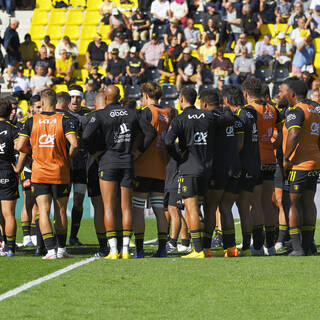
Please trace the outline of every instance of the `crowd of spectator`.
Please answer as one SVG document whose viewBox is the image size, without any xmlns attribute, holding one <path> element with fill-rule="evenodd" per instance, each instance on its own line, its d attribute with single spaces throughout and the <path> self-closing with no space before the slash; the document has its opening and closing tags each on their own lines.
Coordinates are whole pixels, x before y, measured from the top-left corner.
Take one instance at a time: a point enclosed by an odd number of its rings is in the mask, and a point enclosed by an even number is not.
<svg viewBox="0 0 320 320">
<path fill-rule="evenodd" d="M 130 0 L 120 0 L 117 7 L 114 1 L 104 0 L 97 9 L 101 16 L 101 23 L 111 26 L 108 36 L 110 40 L 107 45 L 100 33 L 93 35 L 86 52 L 84 65 L 80 65 L 77 45 L 66 36 L 56 45 L 52 44 L 49 35 L 45 37 L 39 49 L 29 34 L 25 34 L 25 41 L 20 44 L 17 30 L 19 22 L 13 18 L 5 33 L 3 44 L 8 54 L 8 75 L 10 79 L 9 85 L 19 98 L 26 98 L 56 84 L 64 84 L 69 85 L 80 80 L 75 70 L 86 68 L 89 74 L 85 82 L 89 104 L 93 102 L 93 96 L 110 84 L 137 85 L 149 80 L 158 80 L 161 85 L 167 84 L 176 85 L 178 92 L 184 84 L 194 85 L 198 90 L 202 84 L 209 84 L 221 89 L 224 84 L 241 84 L 247 77 L 256 76 L 268 83 L 279 81 L 279 69 L 283 78 L 292 74 L 301 78 L 308 73 L 312 79 L 317 77 L 314 65 L 315 52 L 314 40 L 320 36 L 320 1 L 316 0 L 298 1 L 281 0 L 213 1 L 159 0 L 139 2 L 139 8 Z M 262 27 L 268 24 L 274 24 L 274 34 L 262 32 Z"/>
</svg>

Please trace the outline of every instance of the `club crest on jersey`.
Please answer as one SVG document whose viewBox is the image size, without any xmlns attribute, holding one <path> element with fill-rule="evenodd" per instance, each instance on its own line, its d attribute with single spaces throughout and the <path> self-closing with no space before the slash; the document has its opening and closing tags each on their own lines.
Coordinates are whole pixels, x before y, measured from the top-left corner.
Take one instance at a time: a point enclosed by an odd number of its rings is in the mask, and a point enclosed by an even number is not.
<svg viewBox="0 0 320 320">
<path fill-rule="evenodd" d="M 194 144 L 197 145 L 207 145 L 207 140 L 208 132 L 196 132 L 194 135 Z"/>
<path fill-rule="evenodd" d="M 199 114 L 201 115 L 193 114 L 195 115 L 188 115 L 188 119 L 197 120 L 203 118 L 205 118 L 205 114 L 203 113 Z"/>
<path fill-rule="evenodd" d="M 7 144 L 4 143 L 0 144 L 0 154 L 4 154 L 5 152 L 5 150 L 4 150 L 6 146 L 6 145 Z"/>
<path fill-rule="evenodd" d="M 50 135 L 44 134 L 39 137 L 39 147 L 54 147 L 55 145 L 55 143 L 56 135 Z"/>
<path fill-rule="evenodd" d="M 226 127 L 226 136 L 228 137 L 230 137 L 234 136 L 234 130 L 233 126 L 230 126 Z"/>
</svg>

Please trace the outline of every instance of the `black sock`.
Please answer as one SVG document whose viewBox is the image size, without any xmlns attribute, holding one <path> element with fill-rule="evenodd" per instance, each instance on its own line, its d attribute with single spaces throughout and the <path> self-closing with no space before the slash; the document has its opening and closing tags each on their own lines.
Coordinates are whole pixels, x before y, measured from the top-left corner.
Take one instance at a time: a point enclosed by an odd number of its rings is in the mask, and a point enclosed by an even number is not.
<svg viewBox="0 0 320 320">
<path fill-rule="evenodd" d="M 70 238 L 77 238 L 78 233 L 80 226 L 81 221 L 83 213 L 83 211 L 79 211 L 73 207 L 71 215 L 72 216 L 71 229 Z"/>
<path fill-rule="evenodd" d="M 15 251 L 16 235 L 11 235 L 13 236 L 7 236 L 6 247 L 7 245 L 8 250 L 10 250 Z"/>
<path fill-rule="evenodd" d="M 36 227 L 37 243 L 37 247 L 40 249 L 44 249 L 45 245 L 43 239 L 40 229 L 39 224 L 39 216 L 37 216 L 36 219 Z"/>
<path fill-rule="evenodd" d="M 242 250 L 248 250 L 250 248 L 251 240 L 251 232 L 242 232 L 242 240 L 243 238 L 242 245 Z"/>
<path fill-rule="evenodd" d="M 141 252 L 139 251 L 143 250 L 144 234 L 145 233 L 136 233 L 134 234 L 135 236 L 135 240 L 136 252 Z"/>
<path fill-rule="evenodd" d="M 22 221 L 21 223 L 23 235 L 24 237 L 26 236 L 30 236 L 30 221 Z"/>
<path fill-rule="evenodd" d="M 203 232 L 202 237 L 202 245 L 204 249 L 209 249 L 211 248 L 211 244 L 213 232 L 209 233 L 210 232 Z"/>
<path fill-rule="evenodd" d="M 169 241 L 172 246 L 177 247 L 177 239 L 170 238 L 170 240 Z"/>
<path fill-rule="evenodd" d="M 286 225 L 279 225 L 279 233 L 277 241 L 278 242 L 284 243 L 288 235 L 288 226 Z"/>
<path fill-rule="evenodd" d="M 265 226 L 265 235 L 266 247 L 269 248 L 273 247 L 274 246 L 275 236 L 275 226 Z"/>
<path fill-rule="evenodd" d="M 181 239 L 181 245 L 186 246 L 184 247 L 189 247 L 190 245 L 190 239 L 189 238 L 187 239 Z"/>
<path fill-rule="evenodd" d="M 302 228 L 301 235 L 302 233 L 302 247 L 306 255 L 311 253 L 311 247 L 312 245 L 314 232 L 315 226 L 309 225 L 303 225 Z"/>
<path fill-rule="evenodd" d="M 36 224 L 35 223 L 31 223 L 30 228 L 30 235 L 32 236 L 36 236 Z"/>
<path fill-rule="evenodd" d="M 231 248 L 235 246 L 235 229 L 232 229 L 228 230 L 222 230 L 223 246 L 224 250 L 225 249 Z"/>
<path fill-rule="evenodd" d="M 96 233 L 99 244 L 99 247 L 100 251 L 105 251 L 107 248 L 107 243 L 108 243 L 107 241 L 106 232 L 102 233 Z"/>
<path fill-rule="evenodd" d="M 168 239 L 168 236 L 166 232 L 158 232 L 158 249 L 159 251 L 164 249 L 166 248 L 166 244 Z"/>
<path fill-rule="evenodd" d="M 0 231 L 0 242 L 3 242 L 4 241 L 4 237 L 1 230 Z"/>
<path fill-rule="evenodd" d="M 60 248 L 65 248 L 66 246 L 67 233 L 66 231 L 64 232 L 65 231 L 56 230 L 56 236 L 59 249 Z"/>
<path fill-rule="evenodd" d="M 296 227 L 289 227 L 290 240 L 291 240 L 293 250 L 296 251 L 302 251 L 301 240 L 301 236 L 300 229 Z"/>
<path fill-rule="evenodd" d="M 195 231 L 190 231 L 191 237 L 194 247 L 194 248 L 196 252 L 200 252 L 203 251 L 201 235 L 201 231 L 199 230 L 193 230 Z"/>
<path fill-rule="evenodd" d="M 47 250 L 51 250 L 55 248 L 56 244 L 56 242 L 54 236 L 52 232 L 49 233 L 43 234 L 42 233 L 42 237 L 44 241 L 45 247 L 46 245 Z"/>
<path fill-rule="evenodd" d="M 253 239 L 253 243 L 254 249 L 258 250 L 261 249 L 264 243 L 263 225 L 258 225 L 253 227 L 252 235 Z"/>
<path fill-rule="evenodd" d="M 118 231 L 120 230 L 116 231 L 117 237 L 116 235 L 117 239 L 117 248 L 118 252 L 121 252 L 123 244 L 123 234 L 122 230 Z"/>
</svg>

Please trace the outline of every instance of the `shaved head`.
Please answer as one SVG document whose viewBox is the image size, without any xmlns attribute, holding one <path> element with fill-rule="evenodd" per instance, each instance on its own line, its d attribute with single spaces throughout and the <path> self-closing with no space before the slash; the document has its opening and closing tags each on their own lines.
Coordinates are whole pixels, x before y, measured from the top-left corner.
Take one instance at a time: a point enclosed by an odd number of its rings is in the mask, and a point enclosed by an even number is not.
<svg viewBox="0 0 320 320">
<path fill-rule="evenodd" d="M 105 108 L 106 104 L 106 97 L 104 92 L 99 92 L 101 93 L 98 93 L 95 99 L 95 104 L 94 102 L 95 108 L 96 110 L 100 110 Z"/>
<path fill-rule="evenodd" d="M 120 91 L 118 87 L 114 85 L 110 85 L 106 88 L 105 95 L 105 100 L 106 104 L 115 103 L 113 102 L 118 102 L 120 98 Z"/>
</svg>

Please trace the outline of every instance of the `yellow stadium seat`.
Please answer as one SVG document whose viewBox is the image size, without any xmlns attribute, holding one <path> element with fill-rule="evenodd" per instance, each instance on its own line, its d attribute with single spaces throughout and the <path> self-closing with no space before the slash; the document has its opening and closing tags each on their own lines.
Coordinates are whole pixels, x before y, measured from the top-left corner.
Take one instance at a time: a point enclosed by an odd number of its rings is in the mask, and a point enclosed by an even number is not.
<svg viewBox="0 0 320 320">
<path fill-rule="evenodd" d="M 25 100 L 20 100 L 18 107 L 19 105 L 19 107 L 22 111 L 24 116 L 27 115 L 29 107 L 29 105 L 27 101 Z"/>
<path fill-rule="evenodd" d="M 192 50 L 191 55 L 199 60 L 200 60 L 199 52 L 196 50 Z"/>
<path fill-rule="evenodd" d="M 83 22 L 83 12 L 78 10 L 70 9 L 68 13 L 66 24 L 69 25 L 76 25 L 80 26 Z"/>
<path fill-rule="evenodd" d="M 262 35 L 263 36 L 268 33 L 270 33 L 272 36 L 273 37 L 275 36 L 275 32 L 274 25 L 272 24 L 262 24 L 260 28 L 260 31 Z"/>
<path fill-rule="evenodd" d="M 106 76 L 107 75 L 106 70 L 106 69 L 101 66 L 98 66 L 98 72 L 104 76 Z"/>
<path fill-rule="evenodd" d="M 50 15 L 49 24 L 50 25 L 61 25 L 61 26 L 66 24 L 66 16 L 65 11 L 61 10 L 63 11 L 52 11 Z"/>
<path fill-rule="evenodd" d="M 275 25 L 275 29 L 277 34 L 280 32 L 285 32 L 287 25 L 288 24 L 277 24 L 279 25 Z M 292 28 L 291 24 L 290 26 L 287 33 L 290 33 L 292 29 Z"/>
<path fill-rule="evenodd" d="M 37 8 L 44 11 L 51 11 L 53 9 L 51 1 L 45 0 L 37 0 L 36 3 L 36 8 Z"/>
<path fill-rule="evenodd" d="M 320 69 L 320 53 L 316 53 L 314 61 L 314 66 L 316 69 Z"/>
<path fill-rule="evenodd" d="M 86 58 L 84 54 L 80 54 L 82 55 L 79 54 L 79 55 L 77 58 L 78 63 L 80 68 L 85 67 L 86 62 Z"/>
<path fill-rule="evenodd" d="M 46 34 L 45 27 L 40 25 L 31 25 L 31 27 L 29 31 L 30 34 L 32 39 L 35 40 L 43 40 Z"/>
<path fill-rule="evenodd" d="M 105 40 L 110 39 L 108 38 L 110 31 L 110 25 L 105 25 L 101 23 L 99 29 L 99 33 L 102 37 L 103 41 L 107 41 Z"/>
<path fill-rule="evenodd" d="M 86 25 L 98 25 L 101 19 L 101 17 L 98 11 L 87 11 L 85 15 L 84 21 L 83 24 Z"/>
<path fill-rule="evenodd" d="M 56 84 L 58 85 L 54 85 L 52 89 L 57 93 L 62 92 L 68 92 L 68 88 L 67 85 L 63 84 Z"/>
<path fill-rule="evenodd" d="M 87 77 L 89 74 L 88 70 L 84 68 L 82 69 L 81 70 L 81 77 L 83 82 L 85 82 Z"/>
<path fill-rule="evenodd" d="M 120 99 L 121 101 L 124 97 L 124 92 L 123 85 L 121 84 L 115 84 L 115 86 L 117 86 L 119 88 L 120 92 Z"/>
<path fill-rule="evenodd" d="M 233 62 L 235 58 L 235 53 L 224 53 L 224 56 L 225 58 L 229 58 L 232 63 L 233 63 Z"/>
<path fill-rule="evenodd" d="M 83 26 L 82 29 L 80 39 L 89 40 L 93 40 L 96 33 L 97 33 L 97 29 L 96 26 L 92 26 L 86 25 L 87 26 Z"/>
<path fill-rule="evenodd" d="M 315 38 L 313 41 L 315 48 L 316 52 L 319 53 L 320 53 L 320 38 Z"/>
<path fill-rule="evenodd" d="M 84 55 L 86 53 L 88 46 L 88 44 L 92 41 L 90 40 L 80 40 L 79 46 L 78 47 L 79 55 Z"/>
<path fill-rule="evenodd" d="M 70 0 L 70 6 L 75 7 L 86 7 L 86 0 Z"/>
<path fill-rule="evenodd" d="M 61 26 L 57 25 L 49 25 L 46 33 L 50 36 L 51 40 L 60 40 L 62 37 L 62 31 Z"/>
<path fill-rule="evenodd" d="M 87 10 L 98 10 L 98 8 L 100 5 L 102 1 L 100 0 L 87 0 Z"/>
<path fill-rule="evenodd" d="M 201 24 L 195 24 L 194 27 L 199 29 L 201 34 L 202 35 L 204 31 L 203 25 Z"/>
<path fill-rule="evenodd" d="M 79 26 L 75 25 L 66 25 L 64 29 L 64 36 L 69 36 L 69 38 L 73 41 L 75 41 L 79 39 L 80 37 L 80 33 Z"/>
<path fill-rule="evenodd" d="M 48 23 L 48 12 L 46 11 L 42 11 L 37 9 L 35 10 L 34 10 L 31 22 L 32 25 L 47 25 Z"/>
</svg>

